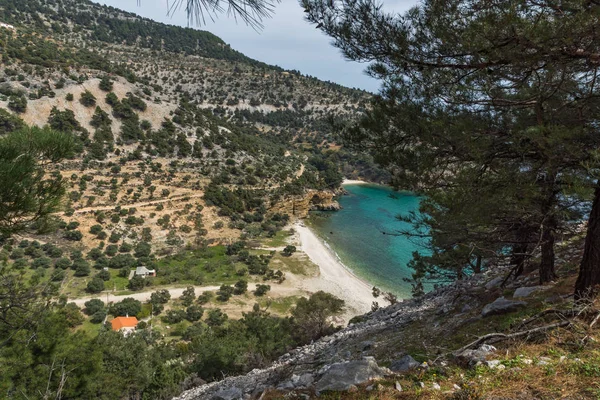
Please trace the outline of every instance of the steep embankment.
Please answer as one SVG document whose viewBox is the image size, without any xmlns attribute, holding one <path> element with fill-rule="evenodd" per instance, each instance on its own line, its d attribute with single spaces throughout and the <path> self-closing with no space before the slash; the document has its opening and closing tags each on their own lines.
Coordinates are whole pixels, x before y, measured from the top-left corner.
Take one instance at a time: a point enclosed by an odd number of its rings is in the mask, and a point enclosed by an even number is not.
<svg viewBox="0 0 600 400">
<path fill-rule="evenodd" d="M 578 249 L 563 249 L 561 270 L 563 278 L 552 285 L 537 287 L 536 271 L 501 286 L 509 267 L 504 266 L 436 290 L 419 299 L 409 300 L 356 318 L 353 324 L 335 334 L 286 354 L 266 369 L 254 370 L 248 374 L 201 386 L 183 393 L 178 400 L 255 398 L 270 399 L 289 397 L 311 398 L 323 392 L 335 391 L 335 398 L 436 398 L 472 399 L 483 398 L 593 398 L 599 389 L 595 380 L 600 347 L 594 339 L 597 335 L 598 309 L 591 306 L 581 309 L 568 300 L 576 274 L 570 263 L 580 254 Z M 562 382 L 569 382 L 569 387 L 562 386 Z"/>
</svg>

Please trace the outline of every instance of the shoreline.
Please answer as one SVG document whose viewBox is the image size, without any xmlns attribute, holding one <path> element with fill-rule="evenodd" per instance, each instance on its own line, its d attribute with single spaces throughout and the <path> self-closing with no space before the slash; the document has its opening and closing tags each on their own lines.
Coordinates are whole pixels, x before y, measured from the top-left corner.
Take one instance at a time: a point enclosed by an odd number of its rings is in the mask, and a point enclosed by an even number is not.
<svg viewBox="0 0 600 400">
<path fill-rule="evenodd" d="M 370 183 L 362 180 L 355 180 L 345 179 L 342 181 L 342 185 L 363 185 L 368 184 Z"/>
<path fill-rule="evenodd" d="M 375 299 L 372 294 L 372 285 L 359 277 L 339 260 L 337 256 L 331 248 L 309 228 L 301 222 L 295 222 L 294 227 L 297 233 L 301 250 L 308 256 L 311 261 L 319 267 L 320 275 L 314 278 L 303 279 L 301 283 L 304 289 L 310 292 L 322 291 L 330 293 L 345 301 L 347 307 L 342 317 L 346 323 L 354 316 L 361 315 L 371 311 L 372 301 L 378 301 L 382 307 L 389 304 L 381 298 Z"/>
</svg>

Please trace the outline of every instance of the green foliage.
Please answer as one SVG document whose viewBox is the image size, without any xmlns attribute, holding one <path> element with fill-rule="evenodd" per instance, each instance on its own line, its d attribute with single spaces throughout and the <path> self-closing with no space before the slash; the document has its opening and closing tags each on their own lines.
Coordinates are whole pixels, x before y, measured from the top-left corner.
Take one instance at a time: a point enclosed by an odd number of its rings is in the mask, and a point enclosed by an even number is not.
<svg viewBox="0 0 600 400">
<path fill-rule="evenodd" d="M 270 285 L 260 284 L 258 284 L 254 292 L 255 296 L 256 296 L 260 297 L 265 295 L 271 288 Z"/>
<path fill-rule="evenodd" d="M 137 316 L 142 310 L 142 306 L 141 302 L 132 298 L 125 298 L 120 302 L 113 304 L 110 308 L 110 312 L 114 317 L 121 316 L 127 316 L 125 315 L 133 316 Z"/>
<path fill-rule="evenodd" d="M 104 310 L 105 306 L 104 302 L 99 299 L 92 299 L 84 303 L 85 308 L 84 312 L 88 315 L 92 315 L 99 311 Z"/>
<path fill-rule="evenodd" d="M 15 115 L 3 109 L 0 109 L 0 135 L 2 135 L 23 129 L 25 128 L 25 124 L 22 119 Z"/>
<path fill-rule="evenodd" d="M 299 299 L 295 307 L 292 311 L 294 322 L 297 327 L 295 333 L 296 339 L 303 343 L 307 343 L 320 337 L 335 332 L 336 328 L 328 321 L 330 317 L 340 314 L 344 308 L 344 301 L 328 293 L 320 291 L 313 294 L 307 299 L 303 297 Z"/>
<path fill-rule="evenodd" d="M 96 100 L 95 96 L 89 91 L 87 90 L 81 94 L 79 102 L 86 107 L 91 107 L 96 105 Z"/>
<path fill-rule="evenodd" d="M 17 113 L 25 113 L 25 112 L 27 108 L 27 100 L 25 96 L 23 95 L 12 95 L 9 97 L 8 108 L 11 110 Z"/>
<path fill-rule="evenodd" d="M 297 250 L 295 246 L 291 245 L 288 245 L 283 249 L 282 254 L 283 255 L 287 257 L 291 256 Z"/>
<path fill-rule="evenodd" d="M 216 293 L 217 295 L 217 300 L 221 301 L 222 302 L 227 302 L 231 297 L 234 293 L 234 289 L 232 286 L 223 284 Z"/>
<path fill-rule="evenodd" d="M 128 284 L 127 286 L 130 290 L 139 291 L 137 290 L 142 290 L 146 285 L 146 281 L 143 277 L 136 275 L 130 279 Z"/>
<path fill-rule="evenodd" d="M 62 177 L 58 174 L 45 174 L 42 162 L 58 162 L 63 158 L 71 155 L 74 148 L 74 141 L 71 135 L 61 133 L 48 129 L 31 128 L 12 132 L 0 138 L 0 186 L 13 188 L 9 191 L 5 190 L 0 193 L 0 235 L 6 235 L 24 228 L 27 224 L 53 213 L 59 208 L 61 199 L 65 192 Z"/>
<path fill-rule="evenodd" d="M 196 296 L 195 295 L 195 291 L 193 286 L 188 286 L 183 292 L 181 296 L 180 295 L 180 299 L 185 307 L 189 307 L 194 301 Z"/>
<path fill-rule="evenodd" d="M 99 84 L 99 88 L 104 91 L 107 92 L 111 92 L 113 88 L 113 83 L 111 79 L 110 79 L 108 75 L 104 75 L 101 79 Z"/>
</svg>

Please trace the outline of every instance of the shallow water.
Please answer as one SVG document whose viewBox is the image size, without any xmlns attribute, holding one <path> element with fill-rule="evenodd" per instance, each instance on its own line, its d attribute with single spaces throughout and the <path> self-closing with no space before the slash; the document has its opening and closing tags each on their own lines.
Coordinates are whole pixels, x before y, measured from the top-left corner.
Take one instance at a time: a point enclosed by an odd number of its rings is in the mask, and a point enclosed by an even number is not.
<svg viewBox="0 0 600 400">
<path fill-rule="evenodd" d="M 407 192 L 396 192 L 387 187 L 378 185 L 344 185 L 349 194 L 338 199 L 343 209 L 337 212 L 313 212 L 308 222 L 318 235 L 326 241 L 331 249 L 335 251 L 342 262 L 360 277 L 374 285 L 397 294 L 402 298 L 410 298 L 410 284 L 402 280 L 410 277 L 411 271 L 407 267 L 414 251 L 426 251 L 413 240 L 403 236 L 385 235 L 381 232 L 396 232 L 400 229 L 407 229 L 411 225 L 398 221 L 395 216 L 418 210 L 419 197 Z"/>
</svg>

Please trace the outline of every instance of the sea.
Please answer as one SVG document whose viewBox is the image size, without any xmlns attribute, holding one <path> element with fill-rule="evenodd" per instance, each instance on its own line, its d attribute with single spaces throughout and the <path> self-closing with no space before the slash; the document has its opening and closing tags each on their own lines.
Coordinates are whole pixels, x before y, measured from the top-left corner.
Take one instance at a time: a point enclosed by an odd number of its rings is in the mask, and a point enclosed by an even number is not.
<svg viewBox="0 0 600 400">
<path fill-rule="evenodd" d="M 410 229 L 410 224 L 400 221 L 395 217 L 418 210 L 420 198 L 413 193 L 395 191 L 386 186 L 371 184 L 349 184 L 343 186 L 349 194 L 339 197 L 338 201 L 342 207 L 341 211 L 325 212 L 312 212 L 307 222 L 309 227 L 316 233 L 337 256 L 343 264 L 359 277 L 383 290 L 392 292 L 400 298 L 411 298 L 411 285 L 403 279 L 411 277 L 411 271 L 407 266 L 414 251 L 426 254 L 422 239 L 390 235 L 402 230 Z"/>
</svg>

